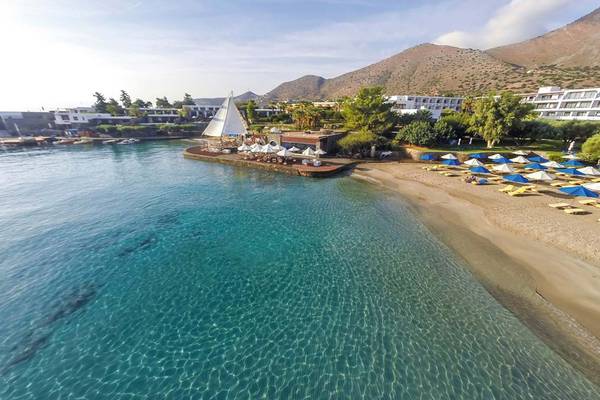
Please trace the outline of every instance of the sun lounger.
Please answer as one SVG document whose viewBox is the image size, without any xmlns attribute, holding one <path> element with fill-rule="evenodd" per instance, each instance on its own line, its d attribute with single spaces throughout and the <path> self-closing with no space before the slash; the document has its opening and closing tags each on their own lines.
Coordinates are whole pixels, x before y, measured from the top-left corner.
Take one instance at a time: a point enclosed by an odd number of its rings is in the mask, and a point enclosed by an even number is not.
<svg viewBox="0 0 600 400">
<path fill-rule="evenodd" d="M 591 199 L 586 199 L 582 200 L 579 200 L 579 203 L 583 205 L 590 205 L 594 206 L 598 204 L 599 203 L 595 200 Z"/>
<path fill-rule="evenodd" d="M 501 192 L 507 193 L 515 190 L 517 188 L 513 185 L 509 185 L 501 189 L 498 190 Z"/>
<path fill-rule="evenodd" d="M 528 187 L 522 187 L 518 189 L 507 193 L 508 195 L 513 196 L 518 196 L 526 194 L 529 190 L 530 191 Z"/>
<path fill-rule="evenodd" d="M 563 182 L 554 182 L 550 184 L 553 187 L 562 187 L 568 185 L 569 185 L 569 183 Z"/>
<path fill-rule="evenodd" d="M 571 215 L 587 214 L 587 211 L 584 210 L 579 208 L 566 208 L 568 209 L 564 209 L 563 211 L 568 214 Z"/>
<path fill-rule="evenodd" d="M 585 181 L 579 180 L 572 180 L 574 181 L 569 181 L 569 184 L 574 185 L 580 185 L 584 183 L 585 183 Z"/>
<path fill-rule="evenodd" d="M 573 208 L 571 207 L 573 206 L 568 203 L 552 203 L 547 205 L 552 208 L 558 209 Z"/>
</svg>

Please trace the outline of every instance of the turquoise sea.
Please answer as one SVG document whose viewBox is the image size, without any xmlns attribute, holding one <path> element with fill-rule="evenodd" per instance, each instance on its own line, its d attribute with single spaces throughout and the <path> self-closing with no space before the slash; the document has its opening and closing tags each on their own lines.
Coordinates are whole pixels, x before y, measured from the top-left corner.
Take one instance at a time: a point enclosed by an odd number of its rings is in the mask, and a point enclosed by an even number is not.
<svg viewBox="0 0 600 400">
<path fill-rule="evenodd" d="M 421 224 L 403 203 L 372 187 L 345 177 L 323 180 L 292 177 L 182 159 L 183 143 L 158 143 L 129 146 L 72 147 L 0 152 L 0 399 L 505 399 L 600 399 L 600 390 L 558 356 L 484 290 L 456 257 Z"/>
</svg>

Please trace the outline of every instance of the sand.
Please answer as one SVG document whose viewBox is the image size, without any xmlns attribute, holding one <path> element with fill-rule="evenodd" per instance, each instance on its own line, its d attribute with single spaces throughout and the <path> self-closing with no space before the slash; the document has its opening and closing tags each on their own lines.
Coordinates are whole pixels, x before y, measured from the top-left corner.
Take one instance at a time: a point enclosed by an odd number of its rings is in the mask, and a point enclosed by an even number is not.
<svg viewBox="0 0 600 400">
<path fill-rule="evenodd" d="M 353 170 L 352 176 L 382 186 L 399 194 L 403 201 L 408 202 L 425 223 L 442 241 L 456 252 L 491 294 L 529 326 L 537 335 L 568 361 L 600 385 L 600 221 L 600 209 L 584 206 L 592 214 L 576 216 L 548 207 L 548 203 L 565 202 L 578 205 L 576 200 L 561 198 L 556 190 L 549 188 L 539 194 L 522 197 L 511 197 L 497 190 L 505 185 L 477 186 L 465 183 L 461 177 L 447 177 L 422 169 L 425 163 L 363 163 Z"/>
</svg>

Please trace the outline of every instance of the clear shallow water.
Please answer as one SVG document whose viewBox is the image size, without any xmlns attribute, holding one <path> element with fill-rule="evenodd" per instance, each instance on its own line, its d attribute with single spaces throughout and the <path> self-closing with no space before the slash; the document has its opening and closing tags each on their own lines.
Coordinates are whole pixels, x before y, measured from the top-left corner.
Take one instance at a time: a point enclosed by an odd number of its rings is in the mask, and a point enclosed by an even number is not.
<svg viewBox="0 0 600 400">
<path fill-rule="evenodd" d="M 600 390 L 569 366 L 500 306 L 401 203 L 348 178 L 315 181 L 182 159 L 180 144 L 141 145 L 0 153 L 0 399 L 68 399 L 192 398 L 239 399 L 275 398 L 538 399 L 600 399 Z"/>
</svg>

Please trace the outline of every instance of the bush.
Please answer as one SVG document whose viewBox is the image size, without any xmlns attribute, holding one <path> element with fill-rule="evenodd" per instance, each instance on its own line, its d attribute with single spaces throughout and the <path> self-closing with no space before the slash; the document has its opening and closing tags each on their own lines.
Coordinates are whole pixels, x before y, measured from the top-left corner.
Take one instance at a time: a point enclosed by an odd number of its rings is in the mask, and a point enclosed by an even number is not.
<svg viewBox="0 0 600 400">
<path fill-rule="evenodd" d="M 442 119 L 440 119 L 434 124 L 433 128 L 437 141 L 444 140 L 448 141 L 449 140 L 457 138 L 456 133 L 454 129 L 449 123 Z"/>
<path fill-rule="evenodd" d="M 415 145 L 426 146 L 434 144 L 437 140 L 437 134 L 430 123 L 426 121 L 414 121 L 400 130 L 395 139 L 396 144 L 399 144 L 403 142 Z"/>
<path fill-rule="evenodd" d="M 596 162 L 600 157 L 600 132 L 587 139 L 584 143 L 582 147 L 582 156 L 588 161 L 592 162 Z"/>
<path fill-rule="evenodd" d="M 353 132 L 347 135 L 340 140 L 339 139 L 338 145 L 341 149 L 348 152 L 366 150 L 379 141 L 379 137 L 373 133 L 368 131 L 360 131 L 358 132 Z"/>
<path fill-rule="evenodd" d="M 102 124 L 95 127 L 95 130 L 101 133 L 109 134 L 112 133 L 116 133 L 117 131 L 117 126 L 108 124 Z"/>
</svg>

